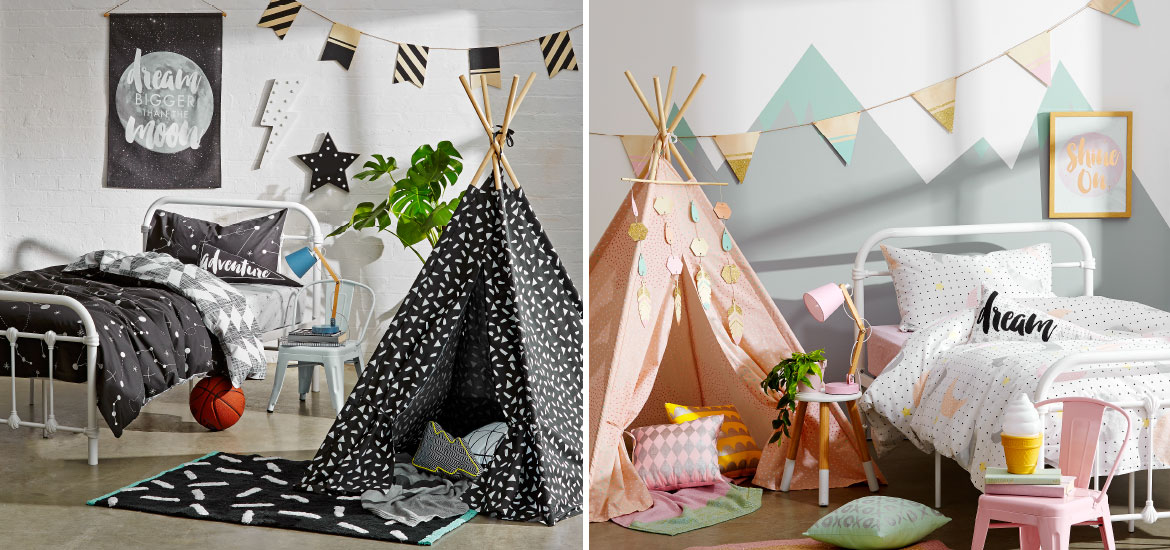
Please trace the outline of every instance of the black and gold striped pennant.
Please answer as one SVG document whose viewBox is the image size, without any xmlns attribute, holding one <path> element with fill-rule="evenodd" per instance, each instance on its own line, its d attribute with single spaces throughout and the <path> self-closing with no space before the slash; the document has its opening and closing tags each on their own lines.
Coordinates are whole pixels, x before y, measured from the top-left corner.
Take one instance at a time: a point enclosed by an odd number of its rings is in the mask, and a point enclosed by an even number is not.
<svg viewBox="0 0 1170 550">
<path fill-rule="evenodd" d="M 272 29 L 278 38 L 282 40 L 296 17 L 302 5 L 301 2 L 294 0 L 271 0 L 263 13 L 258 25 L 260 27 Z"/>
<path fill-rule="evenodd" d="M 321 61 L 335 60 L 347 70 L 349 69 L 361 37 L 361 32 L 354 28 L 335 22 L 332 27 L 320 59 Z"/>
<path fill-rule="evenodd" d="M 429 47 L 402 43 L 399 47 L 393 78 L 393 83 L 410 82 L 420 88 L 424 85 Z"/>
<path fill-rule="evenodd" d="M 543 55 L 545 64 L 550 78 L 554 77 L 562 70 L 578 70 L 578 65 L 576 57 L 568 31 L 563 31 L 540 38 L 539 42 Z"/>
<path fill-rule="evenodd" d="M 469 53 L 469 71 L 473 87 L 479 87 L 480 75 L 486 76 L 487 85 L 502 88 L 499 47 L 484 47 L 482 48 L 470 48 Z"/>
</svg>

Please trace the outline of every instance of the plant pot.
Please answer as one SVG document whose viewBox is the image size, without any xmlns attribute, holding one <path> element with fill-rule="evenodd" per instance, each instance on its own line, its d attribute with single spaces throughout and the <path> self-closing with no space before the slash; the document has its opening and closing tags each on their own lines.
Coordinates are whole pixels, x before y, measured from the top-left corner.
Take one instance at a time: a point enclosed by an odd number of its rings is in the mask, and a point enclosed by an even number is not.
<svg viewBox="0 0 1170 550">
<path fill-rule="evenodd" d="M 819 376 L 811 375 L 809 376 L 810 384 L 807 385 L 802 383 L 798 384 L 798 392 L 815 392 L 819 393 L 823 391 L 823 383 Z"/>
</svg>

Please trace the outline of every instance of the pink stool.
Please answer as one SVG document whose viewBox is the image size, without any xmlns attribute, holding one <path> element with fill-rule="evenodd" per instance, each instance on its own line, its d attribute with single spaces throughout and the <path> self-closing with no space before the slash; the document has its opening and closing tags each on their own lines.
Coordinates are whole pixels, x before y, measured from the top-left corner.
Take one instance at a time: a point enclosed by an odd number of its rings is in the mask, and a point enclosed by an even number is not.
<svg viewBox="0 0 1170 550">
<path fill-rule="evenodd" d="M 1066 499 L 1038 497 L 996 495 L 984 495 L 980 497 L 974 533 L 971 546 L 972 550 L 983 550 L 989 528 L 1018 528 L 1021 550 L 1068 550 L 1071 525 L 1085 525 L 1098 527 L 1105 550 L 1115 549 L 1107 492 L 1117 466 L 1116 460 L 1099 492 L 1088 488 L 1104 412 L 1108 408 L 1118 411 L 1126 420 L 1127 430 L 1118 452 L 1120 458 L 1128 441 L 1132 424 L 1130 417 L 1122 408 L 1107 402 L 1089 398 L 1074 397 L 1036 402 L 1037 407 L 1055 403 L 1063 403 L 1059 465 L 1062 475 L 1075 476 L 1075 494 Z"/>
</svg>

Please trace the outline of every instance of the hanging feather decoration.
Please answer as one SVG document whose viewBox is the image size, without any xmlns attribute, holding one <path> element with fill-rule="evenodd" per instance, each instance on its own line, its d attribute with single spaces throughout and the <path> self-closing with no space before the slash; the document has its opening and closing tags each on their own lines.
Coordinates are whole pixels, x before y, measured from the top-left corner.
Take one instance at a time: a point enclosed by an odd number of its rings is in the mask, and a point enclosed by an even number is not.
<svg viewBox="0 0 1170 550">
<path fill-rule="evenodd" d="M 639 317 L 643 325 L 646 326 L 650 320 L 651 310 L 651 302 L 650 293 L 644 282 L 637 292 L 637 298 Z"/>
<path fill-rule="evenodd" d="M 727 312 L 728 316 L 728 328 L 733 341 L 737 344 L 740 342 L 743 332 L 743 312 L 739 305 L 733 301 L 732 305 Z"/>
<path fill-rule="evenodd" d="M 677 279 L 676 280 L 673 295 L 674 316 L 676 322 L 681 322 L 682 314 L 682 294 L 678 286 Z"/>
<path fill-rule="evenodd" d="M 712 292 L 711 279 L 704 269 L 700 264 L 700 268 L 696 275 L 696 289 L 703 309 L 708 310 L 711 306 L 711 298 Z"/>
<path fill-rule="evenodd" d="M 731 237 L 729 233 L 725 227 L 722 237 L 722 247 L 724 251 L 730 251 L 732 248 L 732 242 Z"/>
</svg>

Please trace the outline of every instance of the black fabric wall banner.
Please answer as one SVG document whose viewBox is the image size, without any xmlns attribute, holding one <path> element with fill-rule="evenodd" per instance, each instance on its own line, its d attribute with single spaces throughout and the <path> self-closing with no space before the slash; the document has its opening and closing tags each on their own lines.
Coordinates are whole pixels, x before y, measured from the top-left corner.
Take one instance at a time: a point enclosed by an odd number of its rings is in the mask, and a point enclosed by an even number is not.
<svg viewBox="0 0 1170 550">
<path fill-rule="evenodd" d="M 222 15 L 218 13 L 203 14 L 109 14 L 109 94 L 106 187 L 152 189 L 217 188 L 221 186 L 220 127 L 222 49 Z"/>
</svg>

